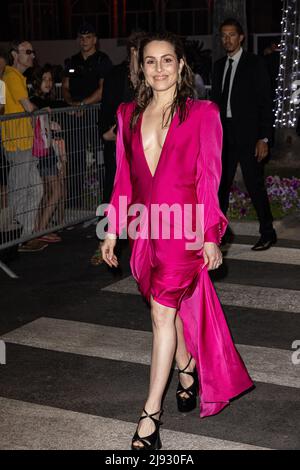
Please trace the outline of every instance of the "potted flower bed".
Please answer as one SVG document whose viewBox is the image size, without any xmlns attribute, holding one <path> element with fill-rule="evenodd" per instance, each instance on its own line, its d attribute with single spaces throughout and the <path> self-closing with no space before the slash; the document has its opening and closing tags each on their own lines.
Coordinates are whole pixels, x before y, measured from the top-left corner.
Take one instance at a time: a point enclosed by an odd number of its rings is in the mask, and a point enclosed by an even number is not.
<svg viewBox="0 0 300 470">
<path fill-rule="evenodd" d="M 293 177 L 289 178 L 281 177 L 277 176 L 268 176 L 266 179 L 266 187 L 269 198 L 274 219 L 280 219 L 292 213 L 300 210 L 300 178 Z M 257 218 L 248 193 L 240 190 L 237 185 L 233 185 L 230 195 L 230 202 L 228 216 L 230 220 L 254 220 Z"/>
</svg>

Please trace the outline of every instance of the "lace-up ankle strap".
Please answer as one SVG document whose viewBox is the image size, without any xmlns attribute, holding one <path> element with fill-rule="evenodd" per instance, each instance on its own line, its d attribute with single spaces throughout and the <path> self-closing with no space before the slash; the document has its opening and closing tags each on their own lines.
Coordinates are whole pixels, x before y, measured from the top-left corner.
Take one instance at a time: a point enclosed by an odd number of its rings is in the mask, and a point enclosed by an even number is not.
<svg viewBox="0 0 300 470">
<path fill-rule="evenodd" d="M 144 407 L 143 412 L 147 415 L 145 416 L 140 417 L 140 420 L 147 418 L 153 419 L 152 420 L 155 422 L 162 424 L 162 421 L 161 423 L 160 418 L 163 413 L 163 409 L 162 409 L 157 412 L 150 414 L 149 414 Z M 159 419 L 153 418 L 153 416 L 157 415 L 158 413 L 159 415 Z"/>
<path fill-rule="evenodd" d="M 188 363 L 184 369 L 179 369 L 178 367 L 178 371 L 179 373 L 192 374 L 192 372 L 185 372 L 187 368 L 188 368 L 190 364 L 192 359 L 192 355 L 191 355 Z"/>
</svg>

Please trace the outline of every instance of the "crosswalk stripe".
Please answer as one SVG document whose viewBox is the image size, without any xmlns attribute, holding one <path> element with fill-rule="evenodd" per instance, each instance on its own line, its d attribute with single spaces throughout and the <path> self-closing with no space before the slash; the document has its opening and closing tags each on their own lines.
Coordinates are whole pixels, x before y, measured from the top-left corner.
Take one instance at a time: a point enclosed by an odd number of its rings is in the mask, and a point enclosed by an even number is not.
<svg viewBox="0 0 300 470">
<path fill-rule="evenodd" d="M 130 450 L 130 441 L 136 428 L 136 423 L 129 422 L 77 412 L 0 397 L 0 448 L 13 450 L 17 449 L 52 450 Z M 174 450 L 267 450 L 266 448 L 199 435 L 180 432 L 162 428 L 161 435 L 163 443 L 163 449 Z"/>
<path fill-rule="evenodd" d="M 136 428 L 136 423 L 105 417 L 6 398 L 0 396 L 0 449 L 67 449 L 126 450 L 130 448 L 130 440 Z M 8 343 L 45 350 L 136 364 L 150 365 L 152 336 L 150 332 L 61 319 L 43 317 L 9 332 L 0 338 Z M 300 366 L 292 363 L 293 350 L 282 349 L 242 344 L 236 344 L 253 380 L 257 382 L 292 388 L 287 391 L 291 395 L 291 389 L 300 389 Z M 223 306 L 241 307 L 281 312 L 300 313 L 300 290 L 284 289 L 218 282 L 215 286 Z M 167 424 L 160 429 L 165 450 L 269 450 L 263 447 L 196 434 L 173 431 L 178 427 L 171 425 L 169 430 Z M 266 252 L 257 253 L 250 250 L 250 245 L 240 244 L 233 244 L 224 248 L 227 260 L 250 261 L 272 264 L 300 266 L 300 250 L 291 248 L 273 247 Z M 129 277 L 105 287 L 101 291 L 125 294 L 140 295 L 133 277 Z M 246 439 L 238 435 L 232 437 L 238 441 L 243 439 L 256 444 L 258 440 Z M 6 360 L 9 367 L 9 353 Z M 227 437 L 227 433 L 220 436 Z M 24 399 L 23 394 L 19 398 Z"/>
<path fill-rule="evenodd" d="M 242 307 L 246 307 L 254 309 L 258 309 L 276 311 L 295 313 L 300 313 L 300 291 L 291 290 L 247 285 L 219 282 L 214 283 L 214 284 L 220 299 L 223 305 Z M 135 281 L 131 275 L 124 279 L 103 288 L 100 290 L 124 294 L 140 295 Z"/>
<path fill-rule="evenodd" d="M 297 265 L 300 266 L 300 249 L 286 248 L 273 246 L 269 250 L 256 252 L 250 249 L 250 245 L 244 244 L 232 244 L 225 247 L 221 250 L 226 252 L 226 259 L 232 259 L 248 261 L 252 261 L 268 263 L 285 264 Z"/>
<path fill-rule="evenodd" d="M 119 361 L 149 365 L 151 358 L 151 350 L 152 334 L 149 332 L 84 323 L 80 322 L 42 317 L 5 335 L 0 339 L 10 343 L 56 351 Z M 278 385 L 300 388 L 300 366 L 294 365 L 292 361 L 293 350 L 287 350 L 246 345 L 236 345 L 239 351 L 253 380 Z"/>
</svg>

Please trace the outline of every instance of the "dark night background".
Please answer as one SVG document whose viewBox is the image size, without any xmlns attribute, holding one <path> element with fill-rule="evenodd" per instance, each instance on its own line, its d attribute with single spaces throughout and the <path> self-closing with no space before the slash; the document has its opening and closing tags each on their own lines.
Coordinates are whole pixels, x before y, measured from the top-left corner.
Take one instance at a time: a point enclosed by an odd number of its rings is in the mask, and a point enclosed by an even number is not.
<svg viewBox="0 0 300 470">
<path fill-rule="evenodd" d="M 67 0 L 46 0 L 42 1 L 30 0 L 18 1 L 8 0 L 1 3 L 0 30 L 0 41 L 7 41 L 14 38 L 25 37 L 30 40 L 69 39 L 74 37 L 79 24 L 84 19 L 95 24 L 100 37 L 104 38 L 115 37 L 124 37 L 130 34 L 131 30 L 138 28 L 146 30 L 155 29 L 155 2 L 151 0 L 121 0 L 117 1 L 93 0 L 79 0 L 75 1 Z M 181 35 L 199 35 L 212 33 L 212 16 L 213 0 L 167 0 L 166 4 L 165 17 L 165 28 Z M 280 33 L 281 10 L 282 6 L 281 0 L 247 0 L 247 6 L 248 26 L 250 34 L 257 33 Z"/>
</svg>

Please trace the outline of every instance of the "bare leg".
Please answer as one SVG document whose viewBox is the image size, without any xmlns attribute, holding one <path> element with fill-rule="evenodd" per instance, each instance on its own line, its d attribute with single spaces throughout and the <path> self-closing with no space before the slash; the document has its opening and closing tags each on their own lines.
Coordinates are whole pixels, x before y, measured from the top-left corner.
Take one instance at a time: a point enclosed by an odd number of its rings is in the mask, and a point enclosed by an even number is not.
<svg viewBox="0 0 300 470">
<path fill-rule="evenodd" d="M 57 219 L 58 225 L 62 225 L 64 221 L 65 213 L 66 190 L 67 185 L 66 180 L 66 162 L 62 162 L 62 168 L 59 175 L 59 180 L 61 195 L 60 199 L 58 202 L 57 211 L 58 209 L 58 214 Z"/>
<path fill-rule="evenodd" d="M 151 298 L 151 313 L 153 333 L 152 353 L 151 364 L 150 383 L 148 397 L 145 406 L 146 411 L 151 414 L 161 410 L 162 398 L 169 376 L 173 361 L 176 348 L 176 330 L 175 325 L 176 309 L 166 307 L 158 303 Z M 145 437 L 151 434 L 155 431 L 155 426 L 153 422 L 149 417 L 141 421 L 138 428 L 139 437 Z M 133 445 L 144 447 L 140 441 L 136 441 Z M 153 417 L 159 419 L 159 413 Z"/>
<path fill-rule="evenodd" d="M 189 361 L 190 357 L 190 353 L 187 351 L 184 337 L 183 328 L 183 324 L 179 314 L 177 314 L 175 323 L 177 336 L 177 347 L 175 355 L 176 363 L 179 369 L 184 369 L 187 365 Z M 180 381 L 183 387 L 187 388 L 193 384 L 194 379 L 190 375 L 184 374 L 180 374 Z M 186 371 L 191 373 L 194 369 L 196 364 L 194 359 L 192 359 L 190 364 Z M 188 398 L 189 396 L 187 393 L 183 392 L 179 395 L 184 398 Z"/>
<path fill-rule="evenodd" d="M 61 196 L 61 188 L 59 179 L 57 176 L 53 176 L 45 178 L 46 182 L 47 192 L 47 199 L 43 200 L 42 212 L 38 224 L 37 231 L 41 231 L 46 229 L 56 208 L 58 202 Z"/>
</svg>

